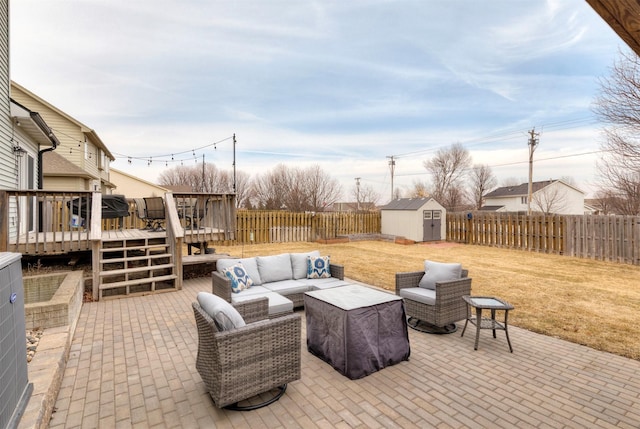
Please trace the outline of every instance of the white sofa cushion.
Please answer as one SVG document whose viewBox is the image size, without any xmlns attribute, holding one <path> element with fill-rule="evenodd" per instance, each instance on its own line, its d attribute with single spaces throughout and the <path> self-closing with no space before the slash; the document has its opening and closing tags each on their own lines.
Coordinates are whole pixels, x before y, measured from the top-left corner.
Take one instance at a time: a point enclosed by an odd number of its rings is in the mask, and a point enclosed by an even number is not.
<svg viewBox="0 0 640 429">
<path fill-rule="evenodd" d="M 265 287 L 266 286 L 260 285 L 262 286 L 252 286 L 251 288 L 243 290 L 237 293 L 232 293 L 232 303 L 233 301 L 234 303 L 233 298 L 239 296 L 248 296 L 265 294 L 271 292 L 270 290 Z"/>
<path fill-rule="evenodd" d="M 435 284 L 442 281 L 453 280 L 461 278 L 462 269 L 460 263 L 442 263 L 425 260 L 424 265 L 425 269 L 425 273 L 419 283 L 419 287 L 435 290 Z"/>
<path fill-rule="evenodd" d="M 233 294 L 232 299 L 232 303 L 237 303 L 246 301 L 254 299 L 258 297 L 267 297 L 269 301 L 268 306 L 268 311 L 269 315 L 273 315 L 285 312 L 293 312 L 293 302 L 285 297 L 277 293 L 273 292 L 267 292 L 255 295 Z"/>
<path fill-rule="evenodd" d="M 303 253 L 290 253 L 293 276 L 293 279 L 304 279 L 307 277 L 308 261 L 308 256 L 319 257 L 321 253 L 317 250 L 309 252 Z"/>
<path fill-rule="evenodd" d="M 412 288 L 404 288 L 400 289 L 400 296 L 404 298 L 410 299 L 427 305 L 435 305 L 436 301 L 436 291 L 432 289 L 429 289 L 421 287 L 414 287 Z"/>
<path fill-rule="evenodd" d="M 288 253 L 270 256 L 256 256 L 257 266 L 259 271 L 262 284 L 284 280 L 290 280 L 293 278 L 290 254 Z"/>
<path fill-rule="evenodd" d="M 251 279 L 254 285 L 260 285 L 264 282 L 261 278 L 260 273 L 258 269 L 256 258 L 252 257 L 253 258 L 232 258 L 218 259 L 216 263 L 216 269 L 220 274 L 224 275 L 224 269 L 228 268 L 240 262 L 242 263 L 245 270 Z"/>
<path fill-rule="evenodd" d="M 288 280 L 284 280 L 275 282 L 265 283 L 263 286 L 273 292 L 275 292 L 285 296 L 290 294 L 303 293 L 310 290 L 310 286 L 306 283 L 303 283 L 299 280 L 295 280 L 292 279 Z"/>
<path fill-rule="evenodd" d="M 242 327 L 246 325 L 242 317 L 239 313 L 230 303 L 214 294 L 206 292 L 199 292 L 197 296 L 197 300 L 202 309 L 212 318 L 220 331 L 224 331 Z"/>
</svg>

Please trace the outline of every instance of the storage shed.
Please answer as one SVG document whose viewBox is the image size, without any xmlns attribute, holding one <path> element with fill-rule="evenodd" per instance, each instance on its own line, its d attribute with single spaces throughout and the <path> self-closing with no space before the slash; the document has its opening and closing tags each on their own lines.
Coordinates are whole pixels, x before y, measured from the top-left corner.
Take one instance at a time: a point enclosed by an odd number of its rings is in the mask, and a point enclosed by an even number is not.
<svg viewBox="0 0 640 429">
<path fill-rule="evenodd" d="M 403 237 L 418 242 L 437 241 L 446 239 L 446 209 L 432 198 L 404 198 L 394 200 L 381 208 L 381 233 L 385 234 Z"/>
</svg>

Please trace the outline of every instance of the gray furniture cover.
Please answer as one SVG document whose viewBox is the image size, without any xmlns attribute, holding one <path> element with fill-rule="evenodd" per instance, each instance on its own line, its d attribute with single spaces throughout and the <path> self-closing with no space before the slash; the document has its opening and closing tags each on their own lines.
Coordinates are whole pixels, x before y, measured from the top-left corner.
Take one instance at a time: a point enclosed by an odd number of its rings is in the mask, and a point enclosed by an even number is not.
<svg viewBox="0 0 640 429">
<path fill-rule="evenodd" d="M 307 345 L 309 352 L 327 362 L 339 372 L 351 379 L 358 379 L 384 368 L 409 359 L 410 348 L 403 300 L 395 295 L 359 285 L 350 285 L 332 289 L 307 292 L 304 297 L 307 329 Z"/>
</svg>

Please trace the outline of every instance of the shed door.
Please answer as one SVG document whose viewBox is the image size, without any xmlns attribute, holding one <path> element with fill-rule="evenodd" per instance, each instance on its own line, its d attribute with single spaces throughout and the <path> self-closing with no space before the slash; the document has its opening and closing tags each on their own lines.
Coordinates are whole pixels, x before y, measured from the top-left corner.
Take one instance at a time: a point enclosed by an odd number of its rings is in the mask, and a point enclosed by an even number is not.
<svg viewBox="0 0 640 429">
<path fill-rule="evenodd" d="M 423 241 L 437 241 L 441 240 L 441 222 L 442 212 L 439 210 L 423 210 Z"/>
</svg>

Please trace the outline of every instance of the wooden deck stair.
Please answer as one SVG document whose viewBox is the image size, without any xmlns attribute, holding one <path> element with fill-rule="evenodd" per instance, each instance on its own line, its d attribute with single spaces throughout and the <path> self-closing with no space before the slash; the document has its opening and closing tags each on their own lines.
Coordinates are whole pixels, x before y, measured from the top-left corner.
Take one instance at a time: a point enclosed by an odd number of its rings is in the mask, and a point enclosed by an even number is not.
<svg viewBox="0 0 640 429">
<path fill-rule="evenodd" d="M 141 295 L 159 292 L 176 290 L 178 277 L 174 257 L 171 252 L 171 248 L 166 235 L 161 236 L 103 239 L 101 243 L 99 265 L 98 284 L 99 295 L 98 299 L 113 297 L 121 297 L 127 295 Z"/>
</svg>

